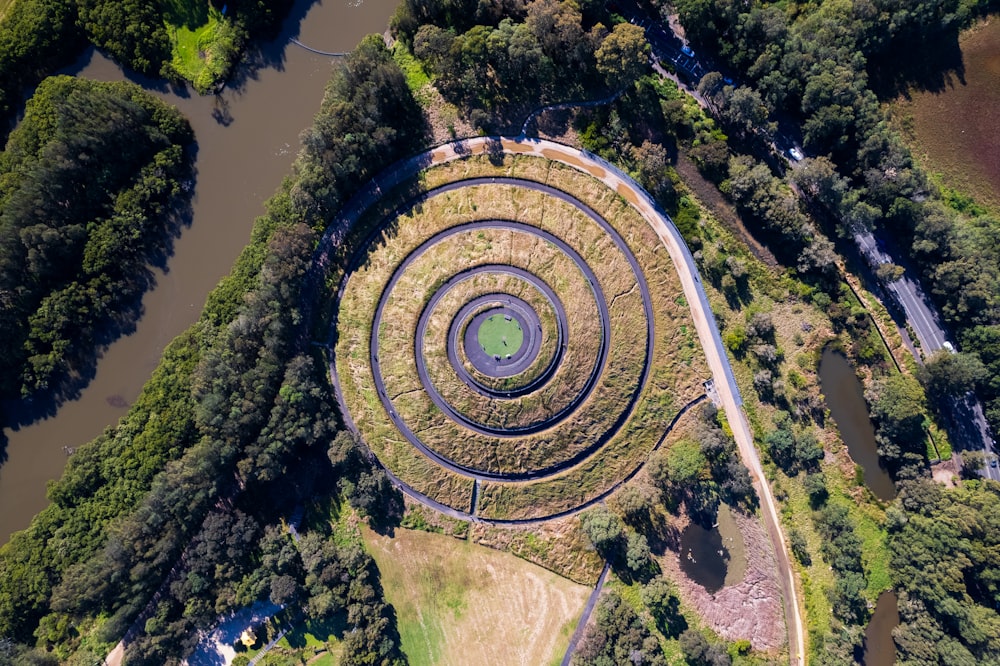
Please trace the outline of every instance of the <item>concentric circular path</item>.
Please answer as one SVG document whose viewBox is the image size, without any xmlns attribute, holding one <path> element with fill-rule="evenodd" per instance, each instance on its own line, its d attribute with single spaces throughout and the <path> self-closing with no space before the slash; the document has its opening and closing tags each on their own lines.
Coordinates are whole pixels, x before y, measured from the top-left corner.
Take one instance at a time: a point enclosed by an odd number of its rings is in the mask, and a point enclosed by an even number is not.
<svg viewBox="0 0 1000 666">
<path fill-rule="evenodd" d="M 340 214 L 330 225 L 317 252 L 316 268 L 320 276 L 330 263 L 336 246 L 362 214 L 386 192 L 427 167 L 466 158 L 470 155 L 526 154 L 556 161 L 598 179 L 624 199 L 644 218 L 659 237 L 677 270 L 684 296 L 725 412 L 744 462 L 750 471 L 762 503 L 762 514 L 778 560 L 789 627 L 790 652 L 794 661 L 801 663 L 804 655 L 804 631 L 793 573 L 775 502 L 755 449 L 746 418 L 741 408 L 742 401 L 693 258 L 673 224 L 644 191 L 622 172 L 607 162 L 591 154 L 553 142 L 536 139 L 485 137 L 441 146 L 391 167 L 349 201 Z M 447 506 L 405 484 L 387 467 L 387 472 L 407 494 L 449 515 L 470 520 L 484 520 L 474 515 L 478 480 L 473 491 L 472 513 Z M 612 493 L 620 481 L 576 508 L 561 511 L 558 515 L 567 515 Z M 331 361 L 331 377 L 341 402 L 345 405 L 335 363 Z M 493 520 L 487 522 L 538 522 L 552 516 L 541 516 L 520 521 Z M 345 422 L 357 433 L 357 429 L 349 411 L 344 411 Z M 679 411 L 667 429 L 690 407 L 690 403 Z M 331 327 L 331 344 L 335 333 Z M 321 284 L 321 276 L 313 282 Z"/>
</svg>

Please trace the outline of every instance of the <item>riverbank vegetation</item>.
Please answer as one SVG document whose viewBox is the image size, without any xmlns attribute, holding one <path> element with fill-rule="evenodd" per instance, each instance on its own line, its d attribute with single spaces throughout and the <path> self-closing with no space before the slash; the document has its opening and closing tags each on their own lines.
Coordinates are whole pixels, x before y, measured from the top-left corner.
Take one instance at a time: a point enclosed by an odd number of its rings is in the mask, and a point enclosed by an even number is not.
<svg viewBox="0 0 1000 666">
<path fill-rule="evenodd" d="M 214 292 L 200 321 L 170 345 L 162 363 L 124 420 L 74 455 L 63 478 L 49 488 L 50 505 L 0 550 L 0 633 L 4 658 L 45 663 L 90 663 L 102 659 L 131 626 L 125 655 L 129 663 L 173 664 L 195 647 L 197 629 L 211 625 L 219 614 L 264 596 L 299 609 L 307 617 L 346 616 L 344 639 L 354 663 L 391 663 L 398 659 L 398 641 L 369 556 L 350 544 L 339 545 L 331 528 L 306 516 L 300 541 L 293 540 L 280 524 L 292 509 L 340 493 L 377 524 L 394 505 L 385 481 L 349 437 L 337 436 L 329 387 L 308 347 L 309 307 L 317 279 L 307 277 L 318 234 L 331 213 L 372 173 L 418 147 L 423 136 L 419 119 L 400 72 L 379 38 L 365 40 L 334 77 L 293 173 L 254 226 L 252 241 L 227 279 Z"/>
<path fill-rule="evenodd" d="M 130 83 L 103 83 L 57 76 L 43 82 L 28 103 L 25 116 L 0 155 L 0 293 L 6 294 L 0 307 L 0 396 L 7 400 L 29 398 L 60 400 L 78 388 L 72 384 L 79 377 L 89 378 L 95 358 L 105 346 L 132 327 L 141 307 L 141 297 L 153 282 L 151 266 L 162 266 L 171 252 L 172 239 L 185 223 L 192 175 L 192 130 L 181 114 Z"/>
<path fill-rule="evenodd" d="M 920 51 L 928 58 L 956 52 L 959 29 L 996 7 L 995 3 L 949 0 L 922 5 L 920 11 L 910 11 L 889 3 L 874 3 L 871 16 L 852 14 L 849 5 L 830 3 L 793 15 L 776 6 L 742 9 L 737 4 L 682 0 L 675 3 L 689 38 L 745 77 L 766 114 L 785 114 L 801 122 L 805 149 L 818 157 L 796 171 L 814 171 L 813 187 L 806 193 L 844 234 L 868 225 L 877 228 L 909 258 L 959 343 L 988 366 L 997 362 L 991 350 L 982 355 L 983 340 L 997 338 L 1000 324 L 1000 251 L 989 230 L 997 225 L 993 216 L 969 206 L 964 197 L 936 187 L 923 173 L 881 109 L 879 96 L 894 97 L 911 86 L 935 85 L 954 64 L 954 58 L 919 60 L 925 68 L 911 66 L 897 56 L 912 46 L 933 43 L 937 47 Z M 964 388 L 982 390 L 993 429 L 1000 429 L 997 387 L 981 382 Z"/>
<path fill-rule="evenodd" d="M 104 0 L 17 0 L 0 19 L 0 119 L 6 124 L 18 110 L 23 92 L 60 67 L 68 64 L 80 54 L 87 43 L 93 44 L 127 68 L 147 76 L 190 81 L 198 92 L 207 93 L 223 83 L 253 40 L 274 36 L 292 1 L 262 2 L 255 0 L 230 0 L 225 3 L 226 15 L 209 3 L 192 0 L 166 0 L 159 2 Z"/>
</svg>

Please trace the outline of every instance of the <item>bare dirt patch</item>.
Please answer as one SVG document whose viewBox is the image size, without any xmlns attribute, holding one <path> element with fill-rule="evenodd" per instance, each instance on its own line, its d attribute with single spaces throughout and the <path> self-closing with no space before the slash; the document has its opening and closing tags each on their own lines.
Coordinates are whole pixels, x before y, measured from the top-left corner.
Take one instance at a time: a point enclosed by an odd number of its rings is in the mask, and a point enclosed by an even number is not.
<svg viewBox="0 0 1000 666">
<path fill-rule="evenodd" d="M 683 601 L 694 608 L 702 619 L 716 632 L 728 640 L 748 639 L 757 650 L 777 650 L 784 646 L 787 636 L 776 564 L 767 534 L 757 518 L 733 511 L 733 515 L 744 544 L 746 559 L 746 571 L 741 581 L 731 584 L 727 576 L 726 586 L 713 595 L 685 575 L 680 568 L 680 552 L 669 551 L 659 559 L 663 572 L 677 583 Z"/>
<path fill-rule="evenodd" d="M 914 92 L 910 101 L 898 102 L 896 114 L 912 118 L 912 125 L 903 120 L 911 131 L 915 151 L 929 172 L 941 172 L 945 183 L 973 195 L 977 200 L 1000 207 L 1000 115 L 994 111 L 1000 107 L 1000 18 L 992 17 L 982 24 L 964 34 L 960 41 L 964 71 L 964 77 L 953 77 L 943 92 Z"/>
</svg>

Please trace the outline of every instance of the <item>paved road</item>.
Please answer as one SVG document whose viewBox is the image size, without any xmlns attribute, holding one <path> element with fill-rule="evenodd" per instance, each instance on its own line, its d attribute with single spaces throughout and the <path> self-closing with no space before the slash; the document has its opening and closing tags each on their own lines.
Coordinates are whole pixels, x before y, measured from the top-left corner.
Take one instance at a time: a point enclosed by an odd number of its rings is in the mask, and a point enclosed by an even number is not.
<svg viewBox="0 0 1000 666">
<path fill-rule="evenodd" d="M 762 468 L 742 406 L 742 400 L 693 257 L 671 220 L 634 181 L 608 162 L 590 153 L 547 140 L 518 138 L 481 137 L 444 145 L 391 167 L 345 207 L 344 211 L 329 227 L 317 252 L 317 268 L 322 270 L 334 248 L 333 240 L 342 236 L 360 213 L 376 201 L 382 189 L 388 189 L 425 167 L 462 158 L 474 153 L 483 154 L 500 150 L 513 154 L 528 154 L 557 161 L 599 179 L 629 202 L 655 230 L 671 257 L 679 276 L 728 421 L 733 432 L 742 460 L 750 472 L 761 501 L 762 516 L 770 538 L 778 566 L 789 638 L 789 650 L 792 663 L 805 665 L 805 635 L 795 578 L 774 497 Z M 339 392 L 335 370 L 332 375 Z M 352 426 L 349 414 L 344 419 Z"/>
<path fill-rule="evenodd" d="M 571 638 L 563 658 L 561 662 L 561 666 L 570 666 L 572 656 L 579 642 L 583 635 L 586 625 L 599 597 L 606 580 L 607 575 L 610 570 L 610 562 L 606 562 L 593 591 L 589 598 L 576 628 Z"/>
<path fill-rule="evenodd" d="M 908 275 L 886 285 L 886 289 L 892 294 L 918 339 L 925 358 L 943 349 L 948 338 L 935 311 L 918 283 Z M 996 459 L 996 446 L 979 400 L 972 392 L 962 396 L 955 396 L 951 402 L 949 430 L 957 449 L 982 449 L 988 461 Z M 854 232 L 854 239 L 864 257 L 873 269 L 883 264 L 894 263 L 893 258 L 869 230 Z M 981 472 L 984 477 L 996 481 L 1000 481 L 1000 469 L 988 464 Z M 912 350 L 918 362 L 923 362 L 920 352 Z"/>
</svg>

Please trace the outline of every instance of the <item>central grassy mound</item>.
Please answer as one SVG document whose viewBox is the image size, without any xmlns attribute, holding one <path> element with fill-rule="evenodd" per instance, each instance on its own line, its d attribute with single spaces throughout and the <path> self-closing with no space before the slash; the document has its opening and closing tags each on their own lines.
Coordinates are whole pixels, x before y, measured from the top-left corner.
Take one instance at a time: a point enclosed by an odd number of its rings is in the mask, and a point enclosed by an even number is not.
<svg viewBox="0 0 1000 666">
<path fill-rule="evenodd" d="M 509 315 L 495 314 L 490 316 L 480 325 L 477 336 L 480 345 L 486 354 L 493 356 L 498 356 L 502 357 L 516 353 L 520 348 L 523 342 L 523 331 L 519 322 Z"/>
</svg>

